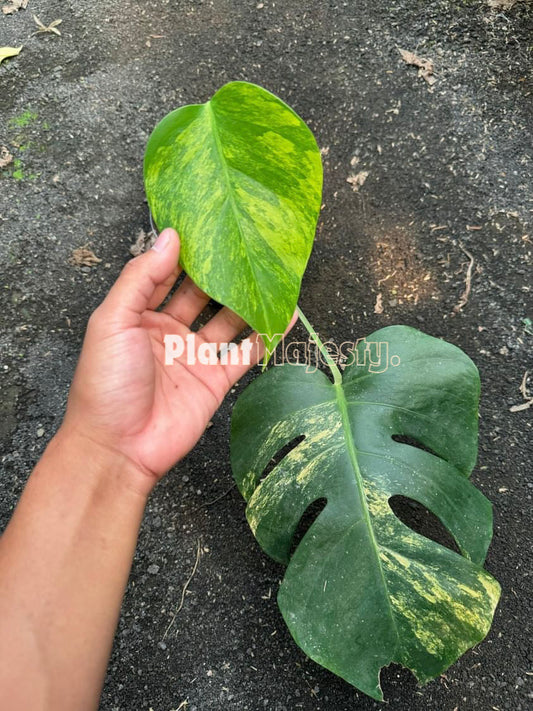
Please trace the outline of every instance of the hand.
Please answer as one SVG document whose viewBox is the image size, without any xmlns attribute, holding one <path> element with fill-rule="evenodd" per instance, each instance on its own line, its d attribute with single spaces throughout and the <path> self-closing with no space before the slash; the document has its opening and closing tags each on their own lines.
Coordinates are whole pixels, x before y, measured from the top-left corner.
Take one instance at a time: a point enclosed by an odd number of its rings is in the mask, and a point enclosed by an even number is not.
<svg viewBox="0 0 533 711">
<path fill-rule="evenodd" d="M 264 345 L 256 333 L 251 336 L 250 364 L 227 365 L 188 364 L 184 354 L 171 365 L 165 365 L 164 337 L 168 334 L 178 335 L 185 339 L 193 323 L 210 299 L 187 276 L 163 309 L 155 311 L 168 294 L 178 276 L 179 237 L 173 229 L 165 229 L 151 250 L 128 263 L 105 299 L 90 318 L 81 355 L 70 392 L 63 430 L 126 456 L 145 477 L 149 488 L 175 463 L 189 452 L 198 440 L 229 389 L 263 355 Z M 225 306 L 194 335 L 196 348 L 202 342 L 230 342 L 246 327 L 246 323 Z M 243 361 L 241 343 L 239 363 Z"/>
</svg>

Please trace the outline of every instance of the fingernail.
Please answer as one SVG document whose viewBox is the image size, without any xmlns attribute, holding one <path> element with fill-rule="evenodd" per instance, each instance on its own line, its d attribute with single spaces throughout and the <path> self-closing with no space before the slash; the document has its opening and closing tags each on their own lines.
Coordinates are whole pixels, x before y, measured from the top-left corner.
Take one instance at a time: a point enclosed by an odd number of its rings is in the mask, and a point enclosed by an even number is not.
<svg viewBox="0 0 533 711">
<path fill-rule="evenodd" d="M 163 252 L 169 244 L 172 233 L 170 229 L 164 229 L 161 233 L 154 244 L 153 243 L 152 249 L 159 253 Z"/>
</svg>

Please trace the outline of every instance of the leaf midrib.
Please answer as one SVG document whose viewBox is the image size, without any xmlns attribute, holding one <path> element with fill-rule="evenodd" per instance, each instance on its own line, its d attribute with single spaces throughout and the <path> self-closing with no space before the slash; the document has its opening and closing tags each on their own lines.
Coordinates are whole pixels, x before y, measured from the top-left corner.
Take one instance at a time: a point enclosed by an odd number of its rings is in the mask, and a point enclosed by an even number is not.
<svg viewBox="0 0 533 711">
<path fill-rule="evenodd" d="M 342 382 L 333 383 L 337 402 L 341 415 L 341 419 L 344 436 L 349 457 L 351 463 L 358 492 L 360 499 L 363 512 L 363 518 L 370 536 L 372 547 L 379 570 L 386 596 L 390 619 L 395 630 L 398 645 L 400 639 L 390 600 L 388 586 L 383 569 L 379 552 L 379 545 L 375 536 L 360 469 L 357 455 L 358 451 L 354 443 L 346 398 Z"/>
<path fill-rule="evenodd" d="M 242 230 L 241 224 L 238 215 L 238 209 L 231 188 L 231 181 L 216 124 L 216 118 L 212 106 L 211 101 L 207 101 L 204 105 L 208 115 L 212 133 L 220 166 L 224 176 L 224 181 L 226 185 L 226 193 L 234 219 L 236 225 L 239 233 L 240 240 L 244 247 L 244 251 L 256 284 L 260 284 L 254 268 L 253 260 L 248 253 L 248 246 Z M 273 330 L 268 318 L 267 312 L 262 308 L 262 314 L 265 326 L 269 333 Z M 260 298 L 258 302 L 262 305 Z"/>
</svg>

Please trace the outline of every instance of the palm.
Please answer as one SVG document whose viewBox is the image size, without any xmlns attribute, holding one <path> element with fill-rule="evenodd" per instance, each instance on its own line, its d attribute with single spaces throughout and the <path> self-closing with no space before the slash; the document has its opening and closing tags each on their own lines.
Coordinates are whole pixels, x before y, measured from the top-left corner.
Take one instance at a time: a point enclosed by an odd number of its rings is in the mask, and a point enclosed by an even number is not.
<svg viewBox="0 0 533 711">
<path fill-rule="evenodd" d="M 69 401 L 69 410 L 76 410 L 75 402 L 97 438 L 109 442 L 146 470 L 159 476 L 190 451 L 200 437 L 230 387 L 251 366 L 192 363 L 188 362 L 185 354 L 170 365 L 165 364 L 165 335 L 178 335 L 185 339 L 191 332 L 190 327 L 210 299 L 187 277 L 162 311 L 153 311 L 166 296 L 177 276 L 176 260 L 170 267 L 162 283 L 154 283 L 153 277 L 143 284 L 138 260 L 133 260 L 111 290 L 110 294 L 91 318 Z M 229 342 L 243 330 L 245 322 L 228 309 L 223 308 L 195 334 L 196 347 L 203 342 Z M 256 341 L 248 362 L 257 362 L 261 354 L 261 341 Z M 138 291 L 129 295 L 131 306 L 124 295 L 126 288 Z M 154 255 L 144 255 L 141 259 L 154 259 Z"/>
<path fill-rule="evenodd" d="M 152 471 L 164 471 L 190 451 L 202 434 L 232 383 L 225 367 L 221 365 L 203 365 L 199 363 L 188 363 L 185 353 L 170 365 L 165 365 L 164 335 L 180 335 L 184 340 L 191 331 L 188 327 L 167 313 L 147 312 L 143 316 L 144 339 L 150 344 L 150 352 L 143 343 L 142 353 L 149 353 L 146 362 L 146 378 L 132 384 L 138 395 L 141 391 L 145 394 L 142 403 L 143 415 L 140 422 L 130 430 L 134 436 L 131 443 L 143 465 Z M 202 338 L 196 334 L 197 340 Z"/>
<path fill-rule="evenodd" d="M 120 451 L 146 471 L 159 477 L 194 446 L 229 389 L 263 354 L 263 344 L 255 333 L 250 338 L 252 345 L 246 363 L 240 348 L 238 364 L 223 364 L 218 361 L 211 365 L 188 361 L 185 354 L 165 365 L 165 335 L 176 335 L 186 339 L 193 324 L 210 299 L 187 276 L 161 311 L 156 310 L 164 300 L 178 277 L 179 240 L 174 230 L 165 230 L 152 250 L 129 262 L 104 301 L 91 317 L 68 403 L 67 419 L 75 429 L 83 428 L 88 436 Z M 242 319 L 224 307 L 195 334 L 196 347 L 205 342 L 218 344 L 232 341 L 247 326 Z"/>
</svg>

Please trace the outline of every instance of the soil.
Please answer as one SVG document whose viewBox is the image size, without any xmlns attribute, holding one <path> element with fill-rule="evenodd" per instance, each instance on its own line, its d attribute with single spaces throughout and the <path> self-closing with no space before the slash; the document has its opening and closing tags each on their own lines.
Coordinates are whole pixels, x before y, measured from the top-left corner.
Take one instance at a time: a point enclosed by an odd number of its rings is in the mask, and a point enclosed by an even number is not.
<svg viewBox="0 0 533 711">
<path fill-rule="evenodd" d="M 523 711 L 531 705 L 531 586 L 532 408 L 512 413 L 509 408 L 524 401 L 519 389 L 525 370 L 533 374 L 532 319 L 532 51 L 533 7 L 521 1 L 508 11 L 492 10 L 482 1 L 375 0 L 370 3 L 312 0 L 124 2 L 31 0 L 27 10 L 0 18 L 0 45 L 25 46 L 19 56 L 0 65 L 0 144 L 9 147 L 15 161 L 0 173 L 1 375 L 1 528 L 6 525 L 29 472 L 60 422 L 87 318 L 117 276 L 140 229 L 150 230 L 142 180 L 142 156 L 150 130 L 165 113 L 181 104 L 204 101 L 227 80 L 244 79 L 261 84 L 289 102 L 311 126 L 325 157 L 324 205 L 314 250 L 303 285 L 301 306 L 324 338 L 354 340 L 392 322 L 411 325 L 459 345 L 477 362 L 482 379 L 479 461 L 472 480 L 494 504 L 494 537 L 486 567 L 502 584 L 503 594 L 489 637 L 433 682 L 420 689 L 409 672 L 393 665 L 381 673 L 388 707 L 397 711 Z M 276 608 L 275 595 L 284 570 L 261 553 L 245 521 L 243 501 L 233 487 L 228 454 L 229 417 L 244 380 L 225 402 L 195 450 L 156 489 L 148 504 L 101 702 L 102 711 L 142 710 L 343 711 L 376 709 L 381 706 L 309 660 L 292 641 Z M 398 50 L 405 49 L 434 62 L 434 86 L 403 61 Z M 203 551 L 174 625 L 164 637 L 195 561 L 198 541 Z M 33 12 L 46 24 L 61 18 L 60 35 L 34 33 Z M 71 252 L 83 246 L 103 261 L 77 266 Z M 469 261 L 472 256 L 471 290 L 461 310 Z M 369 174 L 356 191 L 347 179 L 363 171 Z M 384 311 L 374 314 L 379 293 Z"/>
</svg>

